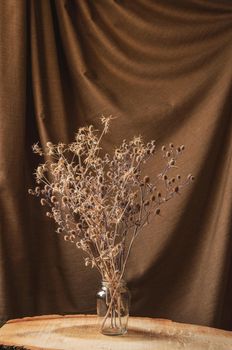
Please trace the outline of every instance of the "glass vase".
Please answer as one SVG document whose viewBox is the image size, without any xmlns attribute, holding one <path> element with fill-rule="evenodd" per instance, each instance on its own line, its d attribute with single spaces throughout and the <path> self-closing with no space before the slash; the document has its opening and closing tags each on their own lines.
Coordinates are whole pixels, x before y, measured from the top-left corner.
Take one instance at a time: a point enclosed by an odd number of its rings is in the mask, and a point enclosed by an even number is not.
<svg viewBox="0 0 232 350">
<path fill-rule="evenodd" d="M 106 281 L 102 281 L 102 285 L 100 289 L 97 294 L 97 314 L 101 319 L 101 333 L 105 335 L 124 335 L 127 331 L 127 326 L 129 314 L 130 301 L 131 297 L 128 289 L 124 280 L 122 280 L 119 282 L 111 283 Z"/>
</svg>

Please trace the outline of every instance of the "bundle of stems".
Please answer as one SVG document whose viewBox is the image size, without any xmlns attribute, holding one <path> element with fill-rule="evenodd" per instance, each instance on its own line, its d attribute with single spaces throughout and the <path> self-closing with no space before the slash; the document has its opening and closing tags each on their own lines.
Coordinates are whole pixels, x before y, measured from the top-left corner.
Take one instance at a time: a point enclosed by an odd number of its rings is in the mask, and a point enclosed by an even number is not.
<svg viewBox="0 0 232 350">
<path fill-rule="evenodd" d="M 184 150 L 184 146 L 175 147 L 171 144 L 162 147 L 161 151 L 164 159 L 164 167 L 151 183 L 149 176 L 142 176 L 142 165 L 157 153 L 155 141 L 144 143 L 141 136 L 135 137 L 131 141 L 124 140 L 120 146 L 115 148 L 112 155 L 103 152 L 101 145 L 102 138 L 109 131 L 110 123 L 113 118 L 101 116 L 102 130 L 98 131 L 92 125 L 80 128 L 76 134 L 74 142 L 67 144 L 62 143 L 54 144 L 48 141 L 43 150 L 38 144 L 33 144 L 33 152 L 44 158 L 44 162 L 38 166 L 35 172 L 37 187 L 29 190 L 30 194 L 40 197 L 41 205 L 48 207 L 46 215 L 55 220 L 57 227 L 56 232 L 63 235 L 64 239 L 74 244 L 85 253 L 85 265 L 97 268 L 103 280 L 108 282 L 111 286 L 111 298 L 105 318 L 110 314 L 112 306 L 117 295 L 120 283 L 125 273 L 126 266 L 134 241 L 145 225 L 149 223 L 150 216 L 160 215 L 160 207 L 182 191 L 185 186 L 194 179 L 191 174 L 183 179 L 180 175 L 170 176 L 173 169 L 177 168 L 177 160 Z"/>
</svg>

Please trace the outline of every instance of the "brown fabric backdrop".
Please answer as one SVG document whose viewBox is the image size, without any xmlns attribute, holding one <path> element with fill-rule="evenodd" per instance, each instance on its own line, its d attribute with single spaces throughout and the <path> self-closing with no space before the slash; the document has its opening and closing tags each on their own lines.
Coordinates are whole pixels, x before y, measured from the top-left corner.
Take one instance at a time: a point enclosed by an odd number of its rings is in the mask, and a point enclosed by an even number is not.
<svg viewBox="0 0 232 350">
<path fill-rule="evenodd" d="M 219 0 L 120 0 L 0 0 L 0 68 L 1 76 L 0 111 L 0 211 L 1 216 L 0 287 L 0 316 L 2 320 L 18 316 L 54 313 L 95 313 L 95 294 L 99 281 L 98 273 L 83 266 L 83 259 L 76 249 L 56 236 L 53 225 L 46 217 L 37 200 L 27 195 L 27 188 L 33 185 L 32 173 L 38 161 L 31 153 L 31 144 L 38 140 L 43 144 L 47 141 L 71 141 L 78 126 L 91 123 L 98 127 L 100 114 L 119 116 L 113 124 L 113 130 L 105 139 L 104 148 L 107 150 L 124 139 L 140 133 L 146 140 L 156 138 L 158 146 L 168 142 L 186 145 L 186 152 L 182 159 L 183 171 L 193 173 L 197 178 L 193 186 L 168 204 L 162 216 L 155 219 L 136 243 L 128 265 L 127 276 L 132 294 L 131 314 L 166 318 L 186 322 L 232 329 L 232 233 L 231 229 L 232 167 L 231 159 L 232 143 L 231 131 L 232 23 L 232 0 Z M 153 175 L 156 171 L 155 162 L 147 164 L 147 172 Z"/>
</svg>

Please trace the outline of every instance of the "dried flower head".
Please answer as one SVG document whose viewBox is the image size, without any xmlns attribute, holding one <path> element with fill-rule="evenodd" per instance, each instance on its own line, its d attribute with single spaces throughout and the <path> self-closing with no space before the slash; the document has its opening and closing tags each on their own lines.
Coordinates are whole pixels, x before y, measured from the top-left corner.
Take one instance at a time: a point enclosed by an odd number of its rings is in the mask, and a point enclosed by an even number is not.
<svg viewBox="0 0 232 350">
<path fill-rule="evenodd" d="M 46 215 L 57 223 L 57 233 L 63 234 L 65 241 L 75 243 L 77 248 L 83 250 L 87 255 L 85 262 L 86 266 L 96 267 L 104 279 L 112 283 L 119 282 L 125 271 L 126 264 L 134 241 L 143 228 L 148 223 L 151 215 L 160 215 L 160 206 L 181 192 L 184 187 L 195 179 L 191 174 L 181 182 L 181 175 L 169 176 L 169 172 L 174 171 L 177 166 L 178 158 L 184 150 L 184 145 L 176 147 L 171 142 L 168 146 L 162 145 L 162 153 L 164 160 L 164 168 L 153 180 L 147 175 L 141 175 L 142 165 L 155 155 L 155 140 L 145 144 L 141 136 L 136 136 L 129 141 L 123 140 L 122 144 L 114 150 L 112 155 L 107 154 L 102 155 L 101 141 L 103 137 L 109 130 L 112 117 L 101 116 L 102 131 L 96 130 L 92 125 L 80 128 L 75 136 L 75 141 L 69 144 L 47 142 L 44 150 L 37 144 L 33 145 L 33 152 L 45 158 L 45 163 L 39 165 L 35 172 L 37 185 L 34 190 L 30 189 L 29 193 L 40 198 L 41 205 L 48 208 Z M 125 243 L 129 239 L 129 244 Z"/>
</svg>

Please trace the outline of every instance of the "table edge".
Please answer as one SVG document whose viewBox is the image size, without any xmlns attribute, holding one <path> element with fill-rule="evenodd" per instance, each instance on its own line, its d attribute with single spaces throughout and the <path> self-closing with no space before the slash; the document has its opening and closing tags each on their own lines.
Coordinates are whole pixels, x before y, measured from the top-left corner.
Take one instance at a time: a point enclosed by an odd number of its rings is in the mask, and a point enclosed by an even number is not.
<svg viewBox="0 0 232 350">
<path fill-rule="evenodd" d="M 227 336 L 232 337 L 232 331 L 220 329 L 212 327 L 199 325 L 195 324 L 188 324 L 180 322 L 176 322 L 168 319 L 156 318 L 146 317 L 130 316 L 129 319 L 140 319 L 147 320 L 156 324 L 168 325 L 172 325 L 178 328 L 193 330 L 196 330 L 201 333 L 206 334 L 223 335 Z M 97 318 L 97 315 L 81 314 L 67 314 L 63 315 L 59 314 L 50 314 L 48 315 L 43 315 L 27 317 L 12 319 L 7 321 L 1 328 L 4 328 L 5 325 L 8 325 L 13 323 L 22 322 L 28 322 L 42 320 L 48 320 L 64 318 L 93 318 L 91 319 Z"/>
</svg>

